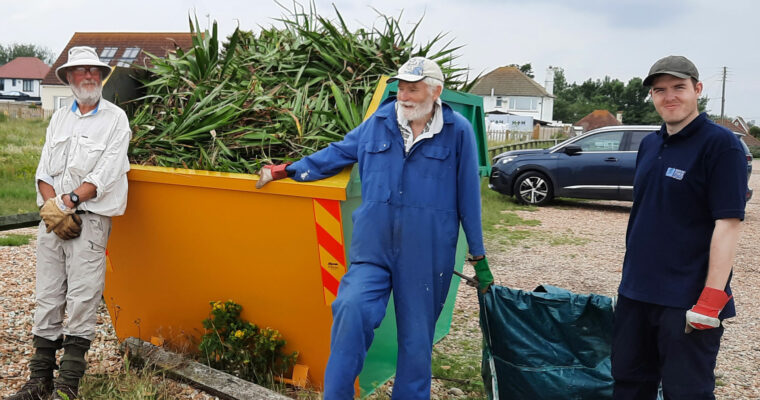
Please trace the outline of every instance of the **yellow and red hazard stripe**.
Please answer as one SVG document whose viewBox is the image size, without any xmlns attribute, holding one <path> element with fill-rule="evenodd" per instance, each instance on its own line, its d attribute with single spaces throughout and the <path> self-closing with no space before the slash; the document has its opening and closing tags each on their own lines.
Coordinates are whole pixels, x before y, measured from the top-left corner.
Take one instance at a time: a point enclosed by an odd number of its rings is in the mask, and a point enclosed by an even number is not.
<svg viewBox="0 0 760 400">
<path fill-rule="evenodd" d="M 321 273 L 325 304 L 330 305 L 337 295 L 338 287 L 340 280 L 346 271 L 346 264 L 341 215 L 340 202 L 336 200 L 313 199 L 314 217 L 316 233 L 319 250 Z"/>
</svg>

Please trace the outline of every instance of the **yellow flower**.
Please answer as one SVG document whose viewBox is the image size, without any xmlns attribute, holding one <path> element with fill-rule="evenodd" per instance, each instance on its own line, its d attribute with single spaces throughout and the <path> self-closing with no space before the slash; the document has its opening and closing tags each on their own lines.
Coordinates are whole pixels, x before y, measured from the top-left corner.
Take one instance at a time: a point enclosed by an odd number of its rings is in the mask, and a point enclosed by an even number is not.
<svg viewBox="0 0 760 400">
<path fill-rule="evenodd" d="M 245 332 L 241 330 L 237 330 L 234 334 L 234 336 L 238 338 L 242 338 L 245 334 Z"/>
</svg>

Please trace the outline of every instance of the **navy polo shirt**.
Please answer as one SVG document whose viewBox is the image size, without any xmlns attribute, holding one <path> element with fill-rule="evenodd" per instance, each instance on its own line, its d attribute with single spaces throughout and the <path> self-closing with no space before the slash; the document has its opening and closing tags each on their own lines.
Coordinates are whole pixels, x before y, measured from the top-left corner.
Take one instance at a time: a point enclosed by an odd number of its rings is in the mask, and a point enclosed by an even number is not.
<svg viewBox="0 0 760 400">
<path fill-rule="evenodd" d="M 647 136 L 642 140 L 638 154 L 634 183 L 634 201 L 627 228 L 626 251 L 619 294 L 631 299 L 676 308 L 691 308 L 698 300 L 707 276 L 710 245 L 716 219 L 744 218 L 745 197 L 747 189 L 747 172 L 746 157 L 738 138 L 728 130 L 710 121 L 703 112 L 677 134 L 668 135 L 664 123 L 659 131 Z M 733 299 L 722 311 L 721 318 L 735 316 Z M 730 294 L 730 287 L 727 283 L 726 291 Z"/>
</svg>

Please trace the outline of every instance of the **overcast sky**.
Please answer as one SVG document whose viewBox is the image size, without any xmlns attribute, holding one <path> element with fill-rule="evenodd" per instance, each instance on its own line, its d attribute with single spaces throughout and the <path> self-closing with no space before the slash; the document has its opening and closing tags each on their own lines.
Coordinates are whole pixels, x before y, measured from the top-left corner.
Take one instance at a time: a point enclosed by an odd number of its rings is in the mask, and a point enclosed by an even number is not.
<svg viewBox="0 0 760 400">
<path fill-rule="evenodd" d="M 568 81 L 580 83 L 590 78 L 601 79 L 606 76 L 626 82 L 633 77 L 644 77 L 653 61 L 670 54 L 685 55 L 697 64 L 704 86 L 704 94 L 711 98 L 707 108 L 711 114 L 720 114 L 722 70 L 726 66 L 725 114 L 760 122 L 760 38 L 758 27 L 760 19 L 760 2 L 753 0 L 616 0 L 442 0 L 436 1 L 392 0 L 341 0 L 331 1 L 315 0 L 319 14 L 334 18 L 333 2 L 352 28 L 379 23 L 375 9 L 387 15 L 398 16 L 409 27 L 425 15 L 417 38 L 425 40 L 445 31 L 456 44 L 465 46 L 460 51 L 459 65 L 470 67 L 474 75 L 503 65 L 532 63 L 536 80 L 543 85 L 548 65 L 563 68 Z M 284 10 L 272 0 L 132 0 L 120 2 L 97 2 L 78 0 L 29 0 L 25 1 L 2 1 L 2 21 L 0 25 L 0 44 L 31 43 L 45 46 L 59 54 L 74 32 L 131 31 L 188 31 L 187 13 L 195 13 L 203 25 L 210 19 L 218 21 L 221 32 L 227 35 L 237 26 L 251 30 L 274 24 Z M 283 4 L 292 8 L 292 1 L 282 0 Z"/>
</svg>

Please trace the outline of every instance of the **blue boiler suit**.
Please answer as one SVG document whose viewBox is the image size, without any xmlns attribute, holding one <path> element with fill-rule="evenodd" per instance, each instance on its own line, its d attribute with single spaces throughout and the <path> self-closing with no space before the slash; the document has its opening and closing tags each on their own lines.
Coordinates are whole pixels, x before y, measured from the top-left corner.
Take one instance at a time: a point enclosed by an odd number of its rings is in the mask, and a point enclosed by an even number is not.
<svg viewBox="0 0 760 400">
<path fill-rule="evenodd" d="M 482 237 L 480 191 L 477 156 L 472 127 L 466 119 L 442 102 L 444 126 L 441 132 L 417 143 L 405 155 L 403 139 L 397 124 L 394 98 L 388 98 L 372 117 L 347 134 L 344 139 L 287 167 L 287 171 L 296 181 L 313 181 L 334 175 L 347 166 L 357 162 L 362 183 L 362 203 L 353 214 L 353 237 L 349 253 L 350 268 L 341 281 L 336 300 L 332 303 L 333 319 L 331 338 L 331 352 L 326 369 L 324 400 L 353 399 L 355 379 L 361 371 L 366 353 L 384 316 L 390 292 L 394 293 L 399 348 L 393 399 L 430 399 L 431 357 L 435 323 L 446 299 L 453 271 L 460 222 L 466 235 L 470 253 L 476 256 L 485 254 Z"/>
</svg>

